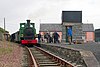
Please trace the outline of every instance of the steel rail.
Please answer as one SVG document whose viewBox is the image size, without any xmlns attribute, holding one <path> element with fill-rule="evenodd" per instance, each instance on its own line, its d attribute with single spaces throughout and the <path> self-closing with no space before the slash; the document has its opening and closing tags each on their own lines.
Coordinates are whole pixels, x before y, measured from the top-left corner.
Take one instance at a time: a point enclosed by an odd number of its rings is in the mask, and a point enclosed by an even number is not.
<svg viewBox="0 0 100 67">
<path fill-rule="evenodd" d="M 39 49 L 37 50 L 39 50 L 43 53 L 49 56 L 55 61 L 59 63 L 60 65 L 64 65 L 64 67 L 74 67 L 76 66 L 67 61 L 53 54 L 49 52 L 44 50 L 44 49 L 34 46 L 37 48 Z"/>
<path fill-rule="evenodd" d="M 32 54 L 31 50 L 27 47 L 26 48 L 28 51 L 31 59 L 31 63 L 30 67 L 38 67 L 38 64 L 37 64 L 35 59 L 33 55 Z"/>
</svg>

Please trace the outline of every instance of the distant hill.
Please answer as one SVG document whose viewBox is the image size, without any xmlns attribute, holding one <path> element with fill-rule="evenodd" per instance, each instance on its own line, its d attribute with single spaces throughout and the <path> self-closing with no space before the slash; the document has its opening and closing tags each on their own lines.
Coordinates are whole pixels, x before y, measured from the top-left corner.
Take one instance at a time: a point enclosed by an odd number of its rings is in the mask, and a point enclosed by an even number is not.
<svg viewBox="0 0 100 67">
<path fill-rule="evenodd" d="M 0 32 L 4 33 L 4 29 L 0 27 Z M 10 33 L 8 31 L 5 32 Z"/>
</svg>

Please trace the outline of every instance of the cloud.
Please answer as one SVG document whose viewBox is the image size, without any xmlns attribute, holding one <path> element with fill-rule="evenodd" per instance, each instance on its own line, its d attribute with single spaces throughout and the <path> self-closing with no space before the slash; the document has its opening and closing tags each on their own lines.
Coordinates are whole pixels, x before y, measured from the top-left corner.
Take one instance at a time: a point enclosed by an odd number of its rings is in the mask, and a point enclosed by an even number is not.
<svg viewBox="0 0 100 67">
<path fill-rule="evenodd" d="M 5 17 L 6 19 L 7 27 L 10 32 L 14 32 L 15 29 L 16 31 L 19 27 L 19 23 L 24 22 L 25 22 L 27 18 L 29 18 L 38 22 L 40 22 L 36 20 L 42 19 L 40 20 L 44 22 L 50 22 L 48 23 L 53 22 L 61 22 L 61 14 L 62 10 L 82 10 L 83 16 L 83 23 L 86 23 L 88 19 L 88 24 L 89 22 L 93 22 L 93 23 L 95 26 L 95 28 L 99 28 L 100 26 L 99 20 L 100 14 L 100 10 L 99 5 L 100 7 L 100 1 L 98 0 L 0 0 L 0 26 L 4 27 L 3 26 L 3 18 Z M 17 25 L 16 27 L 13 26 Z M 38 26 L 38 23 L 37 24 Z M 13 27 L 13 30 L 12 28 Z"/>
</svg>

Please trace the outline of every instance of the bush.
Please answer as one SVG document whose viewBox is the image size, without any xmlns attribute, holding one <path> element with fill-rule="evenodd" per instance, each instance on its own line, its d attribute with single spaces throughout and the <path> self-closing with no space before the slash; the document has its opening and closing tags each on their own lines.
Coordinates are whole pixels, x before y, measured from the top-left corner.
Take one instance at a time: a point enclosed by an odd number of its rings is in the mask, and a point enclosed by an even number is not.
<svg viewBox="0 0 100 67">
<path fill-rule="evenodd" d="M 6 32 L 4 31 L 4 29 L 0 27 L 0 32 L 2 33 Z M 10 32 L 6 31 L 8 33 Z"/>
</svg>

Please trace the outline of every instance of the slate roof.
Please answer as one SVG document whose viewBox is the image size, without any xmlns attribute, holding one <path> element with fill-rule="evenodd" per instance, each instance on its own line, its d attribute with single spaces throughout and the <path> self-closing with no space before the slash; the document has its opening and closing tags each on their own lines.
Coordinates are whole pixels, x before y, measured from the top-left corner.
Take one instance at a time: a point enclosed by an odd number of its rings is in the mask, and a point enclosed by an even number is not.
<svg viewBox="0 0 100 67">
<path fill-rule="evenodd" d="M 100 29 L 95 29 L 95 31 L 100 31 Z"/>
<path fill-rule="evenodd" d="M 94 28 L 93 24 L 83 24 L 82 27 L 83 31 L 86 32 L 94 32 Z"/>
<path fill-rule="evenodd" d="M 62 32 L 62 25 L 60 24 L 40 24 L 40 33 L 42 31 L 43 32 L 47 32 L 48 31 L 52 32 L 57 31 Z"/>
</svg>

